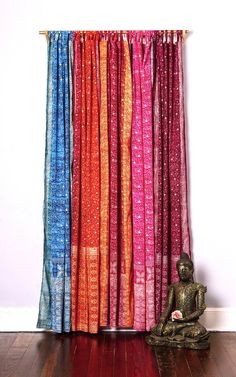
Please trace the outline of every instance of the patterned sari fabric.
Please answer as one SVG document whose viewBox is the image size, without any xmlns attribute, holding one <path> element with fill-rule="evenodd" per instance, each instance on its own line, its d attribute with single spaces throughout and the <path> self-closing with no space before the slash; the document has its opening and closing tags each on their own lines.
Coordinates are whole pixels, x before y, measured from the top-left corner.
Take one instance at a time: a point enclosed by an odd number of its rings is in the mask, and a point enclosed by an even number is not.
<svg viewBox="0 0 236 377">
<path fill-rule="evenodd" d="M 183 83 L 182 32 L 141 31 L 119 32 L 79 32 L 50 32 L 48 36 L 48 73 L 47 126 L 45 172 L 45 207 L 44 211 L 45 237 L 43 278 L 41 293 L 38 327 L 50 328 L 57 332 L 70 331 L 81 331 L 96 333 L 102 327 L 115 327 L 132 328 L 141 331 L 149 330 L 155 323 L 166 302 L 167 285 L 177 279 L 175 264 L 182 250 L 190 253 L 188 216 Z"/>
<path fill-rule="evenodd" d="M 48 34 L 48 61 L 47 114 L 46 152 L 45 165 L 45 190 L 44 213 L 44 257 L 43 276 L 40 301 L 40 307 L 37 327 L 51 329 L 57 332 L 69 332 L 71 329 L 71 313 L 70 260 L 70 156 L 70 130 L 71 126 L 70 121 L 71 117 L 70 98 L 70 83 L 71 79 L 70 75 L 71 43 L 71 33 L 67 32 L 53 32 Z"/>
<path fill-rule="evenodd" d="M 107 91 L 108 79 L 107 75 L 108 69 L 108 63 L 107 59 L 108 49 L 108 43 L 105 39 L 99 42 L 100 54 L 100 76 L 101 88 L 100 86 L 101 93 L 100 116 L 100 164 L 102 167 L 100 174 L 100 186 L 101 190 L 100 207 L 100 219 L 101 223 L 100 226 L 100 326 L 108 326 L 108 305 L 109 283 L 109 226 L 110 222 L 109 209 L 110 198 L 109 193 L 109 139 L 108 116 L 108 95 Z"/>
<path fill-rule="evenodd" d="M 131 64 L 130 54 L 128 42 L 127 40 L 122 40 L 121 45 L 121 88 L 120 111 L 120 131 L 119 135 L 120 145 L 120 241 L 120 270 L 119 301 L 119 316 L 118 325 L 121 327 L 132 327 L 133 323 L 133 300 L 132 277 L 132 225 L 131 202 L 131 156 L 130 152 L 131 138 L 132 114 L 132 87 Z"/>
<path fill-rule="evenodd" d="M 187 198 L 186 160 L 185 141 L 185 135 L 183 101 L 182 47 L 182 33 L 178 32 L 176 36 L 173 32 L 163 36 L 163 32 L 156 41 L 156 73 L 154 107 L 154 194 L 155 216 L 155 233 L 156 283 L 155 289 L 156 297 L 156 315 L 159 316 L 165 306 L 167 295 L 167 285 L 171 282 L 175 282 L 178 278 L 175 266 L 180 254 L 181 250 L 186 250 L 190 255 L 190 242 L 188 221 Z"/>
<path fill-rule="evenodd" d="M 151 45 L 149 33 L 145 33 L 145 44 L 143 47 L 141 41 L 134 41 L 133 46 L 133 112 L 132 135 L 132 187 L 133 209 L 133 224 L 134 266 L 134 328 L 137 330 L 149 330 L 155 323 L 154 278 L 154 219 L 153 196 L 153 175 L 152 122 L 152 94 L 151 71 L 151 62 L 150 57 Z"/>
<path fill-rule="evenodd" d="M 97 70 L 97 42 L 95 33 L 91 33 L 87 34 L 85 40 L 81 44 L 81 36 L 74 34 L 74 45 L 75 49 L 74 62 L 75 66 L 74 73 L 75 88 L 74 97 L 74 150 L 72 195 L 72 315 L 72 329 L 86 331 L 93 333 L 98 331 L 99 319 L 99 246 L 100 240 L 99 236 L 100 224 L 100 172 L 99 149 L 99 128 L 98 99 Z"/>
<path fill-rule="evenodd" d="M 118 159 L 119 148 L 118 139 L 119 130 L 120 86 L 120 63 L 121 55 L 120 42 L 112 39 L 109 45 L 108 77 L 109 81 L 108 91 L 109 123 L 109 154 L 110 176 L 109 184 L 110 196 L 109 218 L 110 228 L 109 236 L 110 240 L 109 245 L 110 253 L 109 251 L 110 258 L 109 269 L 110 267 L 109 280 L 109 323 L 111 327 L 115 327 L 117 325 L 118 287 L 118 264 L 119 232 L 119 215 L 118 200 L 119 196 L 118 189 L 118 176 L 119 172 Z"/>
</svg>

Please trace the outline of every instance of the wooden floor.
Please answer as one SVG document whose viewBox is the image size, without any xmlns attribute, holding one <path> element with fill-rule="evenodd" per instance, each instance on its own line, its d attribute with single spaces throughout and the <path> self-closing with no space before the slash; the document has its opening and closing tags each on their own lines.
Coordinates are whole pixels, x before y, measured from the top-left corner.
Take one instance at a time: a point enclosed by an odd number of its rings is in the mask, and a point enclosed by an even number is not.
<svg viewBox="0 0 236 377">
<path fill-rule="evenodd" d="M 0 333 L 0 377 L 88 377 L 155 377 L 236 377 L 236 333 L 211 333 L 211 350 L 197 351 L 160 348 L 153 349 L 145 343 L 143 334 L 127 333 L 101 333 L 97 335 L 78 334 L 64 335 L 49 333 Z"/>
</svg>

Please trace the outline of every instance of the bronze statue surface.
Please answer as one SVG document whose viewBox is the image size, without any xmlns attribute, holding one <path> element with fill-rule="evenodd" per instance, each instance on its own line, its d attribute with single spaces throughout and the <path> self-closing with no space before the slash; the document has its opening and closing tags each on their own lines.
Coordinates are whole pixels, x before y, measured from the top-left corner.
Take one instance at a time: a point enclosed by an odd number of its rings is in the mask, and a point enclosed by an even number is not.
<svg viewBox="0 0 236 377">
<path fill-rule="evenodd" d="M 168 292 L 167 307 L 161 316 L 158 324 L 151 330 L 151 334 L 146 337 L 146 342 L 151 345 L 175 347 L 179 348 L 202 349 L 209 348 L 209 333 L 198 321 L 199 318 L 203 313 L 206 308 L 205 299 L 206 288 L 202 284 L 193 282 L 193 263 L 186 253 L 182 253 L 180 258 L 177 262 L 177 268 L 180 280 L 178 283 L 173 284 L 168 287 Z"/>
</svg>

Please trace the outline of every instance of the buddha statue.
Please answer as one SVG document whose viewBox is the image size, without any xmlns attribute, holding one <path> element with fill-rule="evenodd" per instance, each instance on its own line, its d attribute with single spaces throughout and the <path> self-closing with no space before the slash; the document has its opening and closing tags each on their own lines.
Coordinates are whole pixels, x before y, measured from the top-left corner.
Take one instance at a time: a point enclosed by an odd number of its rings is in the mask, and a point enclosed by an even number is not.
<svg viewBox="0 0 236 377">
<path fill-rule="evenodd" d="M 168 287 L 168 291 L 167 306 L 165 310 L 162 314 L 158 323 L 151 331 L 150 335 L 146 337 L 146 342 L 150 345 L 165 346 L 181 348 L 200 349 L 204 349 L 209 348 L 209 333 L 198 321 L 199 318 L 203 313 L 206 308 L 205 299 L 206 287 L 199 283 L 195 283 L 193 280 L 193 263 L 187 254 L 183 252 L 176 264 L 180 281 L 178 283 L 172 284 Z"/>
</svg>

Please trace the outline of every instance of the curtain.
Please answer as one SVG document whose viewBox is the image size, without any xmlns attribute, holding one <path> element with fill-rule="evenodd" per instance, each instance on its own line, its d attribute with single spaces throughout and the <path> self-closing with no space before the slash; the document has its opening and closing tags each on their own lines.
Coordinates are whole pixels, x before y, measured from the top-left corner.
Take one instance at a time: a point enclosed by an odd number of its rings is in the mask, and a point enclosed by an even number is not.
<svg viewBox="0 0 236 377">
<path fill-rule="evenodd" d="M 163 42 L 157 43 L 156 56 L 156 76 L 154 92 L 154 196 L 155 216 L 155 252 L 156 260 L 155 271 L 156 283 L 155 287 L 156 301 L 156 313 L 161 313 L 165 305 L 167 297 L 167 285 L 178 280 L 177 271 L 175 267 L 181 251 L 184 250 L 190 255 L 190 242 L 188 218 L 187 197 L 187 184 L 186 161 L 183 87 L 183 72 L 181 32 L 177 32 L 177 36 L 172 33 L 168 34 L 161 33 L 161 38 Z"/>
<path fill-rule="evenodd" d="M 141 330 L 150 329 L 155 323 L 154 277 L 154 238 L 153 171 L 152 108 L 151 56 L 151 41 L 149 33 L 145 33 L 145 44 L 143 44 L 142 33 L 138 34 L 133 43 L 133 54 L 132 58 L 133 72 L 133 105 L 132 138 L 132 186 L 133 220 L 134 274 L 134 329 Z"/>
<path fill-rule="evenodd" d="M 45 168 L 45 188 L 44 211 L 44 253 L 43 274 L 38 321 L 37 327 L 55 330 L 55 332 L 70 331 L 71 325 L 71 295 L 70 282 L 71 278 L 70 245 L 70 168 L 71 144 L 70 140 L 71 128 L 71 103 L 70 99 L 71 87 L 71 40 L 72 34 L 68 32 L 59 33 L 53 32 L 48 35 L 48 72 L 47 95 L 47 118 L 46 141 Z"/>
<path fill-rule="evenodd" d="M 178 280 L 175 264 L 182 250 L 190 254 L 190 242 L 188 213 L 186 153 L 184 113 L 183 58 L 183 31 L 76 32 L 48 32 L 47 132 L 46 137 L 44 222 L 45 235 L 43 272 L 38 327 L 50 328 L 57 332 L 70 331 L 81 331 L 96 333 L 103 327 L 116 328 L 133 328 L 140 331 L 149 330 L 157 321 L 165 305 L 168 285 Z"/>
</svg>

